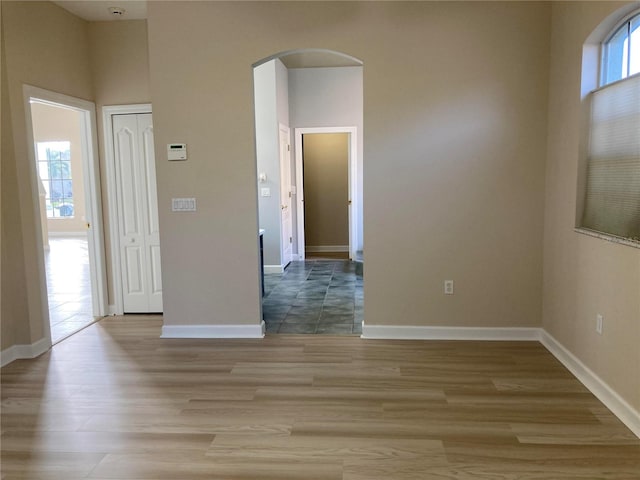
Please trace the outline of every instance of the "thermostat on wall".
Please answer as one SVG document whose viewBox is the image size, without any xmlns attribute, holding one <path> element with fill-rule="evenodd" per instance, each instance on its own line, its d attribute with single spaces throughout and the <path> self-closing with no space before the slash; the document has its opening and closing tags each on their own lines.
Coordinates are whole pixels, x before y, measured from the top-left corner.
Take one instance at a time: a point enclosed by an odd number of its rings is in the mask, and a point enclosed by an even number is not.
<svg viewBox="0 0 640 480">
<path fill-rule="evenodd" d="M 169 161 L 178 161 L 187 159 L 187 155 L 186 144 L 173 143 L 167 145 L 167 153 Z"/>
</svg>

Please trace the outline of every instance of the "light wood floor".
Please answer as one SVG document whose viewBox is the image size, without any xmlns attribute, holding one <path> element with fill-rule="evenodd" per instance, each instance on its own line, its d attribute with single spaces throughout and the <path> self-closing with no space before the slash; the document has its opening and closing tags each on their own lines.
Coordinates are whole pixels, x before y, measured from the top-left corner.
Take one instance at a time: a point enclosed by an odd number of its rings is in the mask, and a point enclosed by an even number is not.
<svg viewBox="0 0 640 480">
<path fill-rule="evenodd" d="M 55 346 L 51 352 L 35 360 L 15 362 L 2 369 L 2 479 L 169 479 L 282 480 L 527 479 L 640 479 L 640 442 L 538 343 L 384 341 L 345 337 L 271 335 L 263 340 L 160 340 L 160 319 L 110 317 Z"/>
</svg>

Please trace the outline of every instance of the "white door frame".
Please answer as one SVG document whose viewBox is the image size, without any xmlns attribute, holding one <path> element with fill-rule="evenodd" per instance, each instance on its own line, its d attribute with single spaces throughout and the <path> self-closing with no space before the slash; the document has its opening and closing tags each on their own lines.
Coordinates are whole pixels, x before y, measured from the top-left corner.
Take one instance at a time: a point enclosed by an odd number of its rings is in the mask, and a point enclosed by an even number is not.
<svg viewBox="0 0 640 480">
<path fill-rule="evenodd" d="M 119 245 L 120 243 L 116 183 L 116 175 L 112 116 L 114 115 L 135 114 L 152 113 L 152 104 L 133 104 L 129 105 L 103 106 L 102 112 L 105 154 L 106 180 L 108 199 L 108 208 L 110 223 L 111 261 L 113 276 L 113 295 L 114 304 L 110 306 L 110 313 L 116 315 L 122 315 L 124 311 L 123 289 L 121 263 Z"/>
<path fill-rule="evenodd" d="M 293 236 L 293 198 L 291 194 L 292 189 L 291 162 L 291 151 L 282 152 L 281 133 L 285 134 L 287 138 L 287 145 L 290 146 L 290 127 L 289 127 L 279 122 L 278 137 L 278 143 L 279 163 L 280 177 L 279 200 L 278 205 L 281 210 L 282 208 L 282 201 L 283 191 L 286 189 L 289 194 L 289 211 L 291 227 L 291 236 Z M 284 257 L 285 247 L 286 243 L 291 241 L 289 238 L 285 238 L 283 231 L 282 212 L 280 212 L 280 237 L 281 241 L 280 250 L 280 261 L 283 271 L 293 258 L 293 245 L 291 242 L 291 253 L 288 259 Z M 289 165 L 289 185 L 283 185 L 283 171 L 282 164 L 283 158 L 283 153 L 287 155 L 287 161 Z"/>
<path fill-rule="evenodd" d="M 303 159 L 302 138 L 304 134 L 327 133 L 349 133 L 349 141 L 348 181 L 349 189 L 349 255 L 351 259 L 356 259 L 357 237 L 357 222 L 358 202 L 357 179 L 357 127 L 312 127 L 308 128 L 294 128 L 296 175 L 296 195 L 298 256 L 301 261 L 305 259 L 304 214 L 304 194 Z"/>
<path fill-rule="evenodd" d="M 83 166 L 83 179 L 85 190 L 86 220 L 91 226 L 87 232 L 92 294 L 93 316 L 98 317 L 107 315 L 107 284 L 105 262 L 104 229 L 102 214 L 102 208 L 97 139 L 96 112 L 95 104 L 89 101 L 28 85 L 23 85 L 23 94 L 27 139 L 27 150 L 29 162 L 31 188 L 33 197 L 36 229 L 36 245 L 39 253 L 38 264 L 42 310 L 45 323 L 44 328 L 46 337 L 51 345 L 51 334 L 49 316 L 48 296 L 43 252 L 44 248 L 42 234 L 35 148 L 31 108 L 31 100 L 52 106 L 74 110 L 81 114 L 81 142 Z"/>
</svg>

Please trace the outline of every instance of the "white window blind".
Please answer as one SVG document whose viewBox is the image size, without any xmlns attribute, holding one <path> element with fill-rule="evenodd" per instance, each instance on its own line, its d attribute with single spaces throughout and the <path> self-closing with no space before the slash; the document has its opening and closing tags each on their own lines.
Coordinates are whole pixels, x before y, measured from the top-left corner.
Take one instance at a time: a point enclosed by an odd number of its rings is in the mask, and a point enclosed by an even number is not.
<svg viewBox="0 0 640 480">
<path fill-rule="evenodd" d="M 640 241 L 640 74 L 601 88 L 593 93 L 592 100 L 585 207 L 582 227 L 597 231 Z"/>
</svg>

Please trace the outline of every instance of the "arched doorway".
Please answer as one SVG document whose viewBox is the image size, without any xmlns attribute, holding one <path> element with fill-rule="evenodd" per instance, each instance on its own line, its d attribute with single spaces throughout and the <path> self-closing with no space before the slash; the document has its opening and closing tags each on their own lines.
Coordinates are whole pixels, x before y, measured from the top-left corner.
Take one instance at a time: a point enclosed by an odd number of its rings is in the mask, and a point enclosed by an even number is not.
<svg viewBox="0 0 640 480">
<path fill-rule="evenodd" d="M 362 61 L 345 54 L 328 50 L 313 49 L 289 51 L 271 56 L 254 64 L 254 90 L 256 129 L 257 190 L 263 250 L 264 282 L 263 315 L 269 333 L 305 333 L 360 334 L 363 314 L 362 277 L 362 117 Z M 314 135 L 314 175 L 305 174 L 305 135 Z M 337 141 L 342 146 L 340 151 L 322 150 Z M 311 155 L 308 151 L 308 169 L 311 173 Z"/>
</svg>

